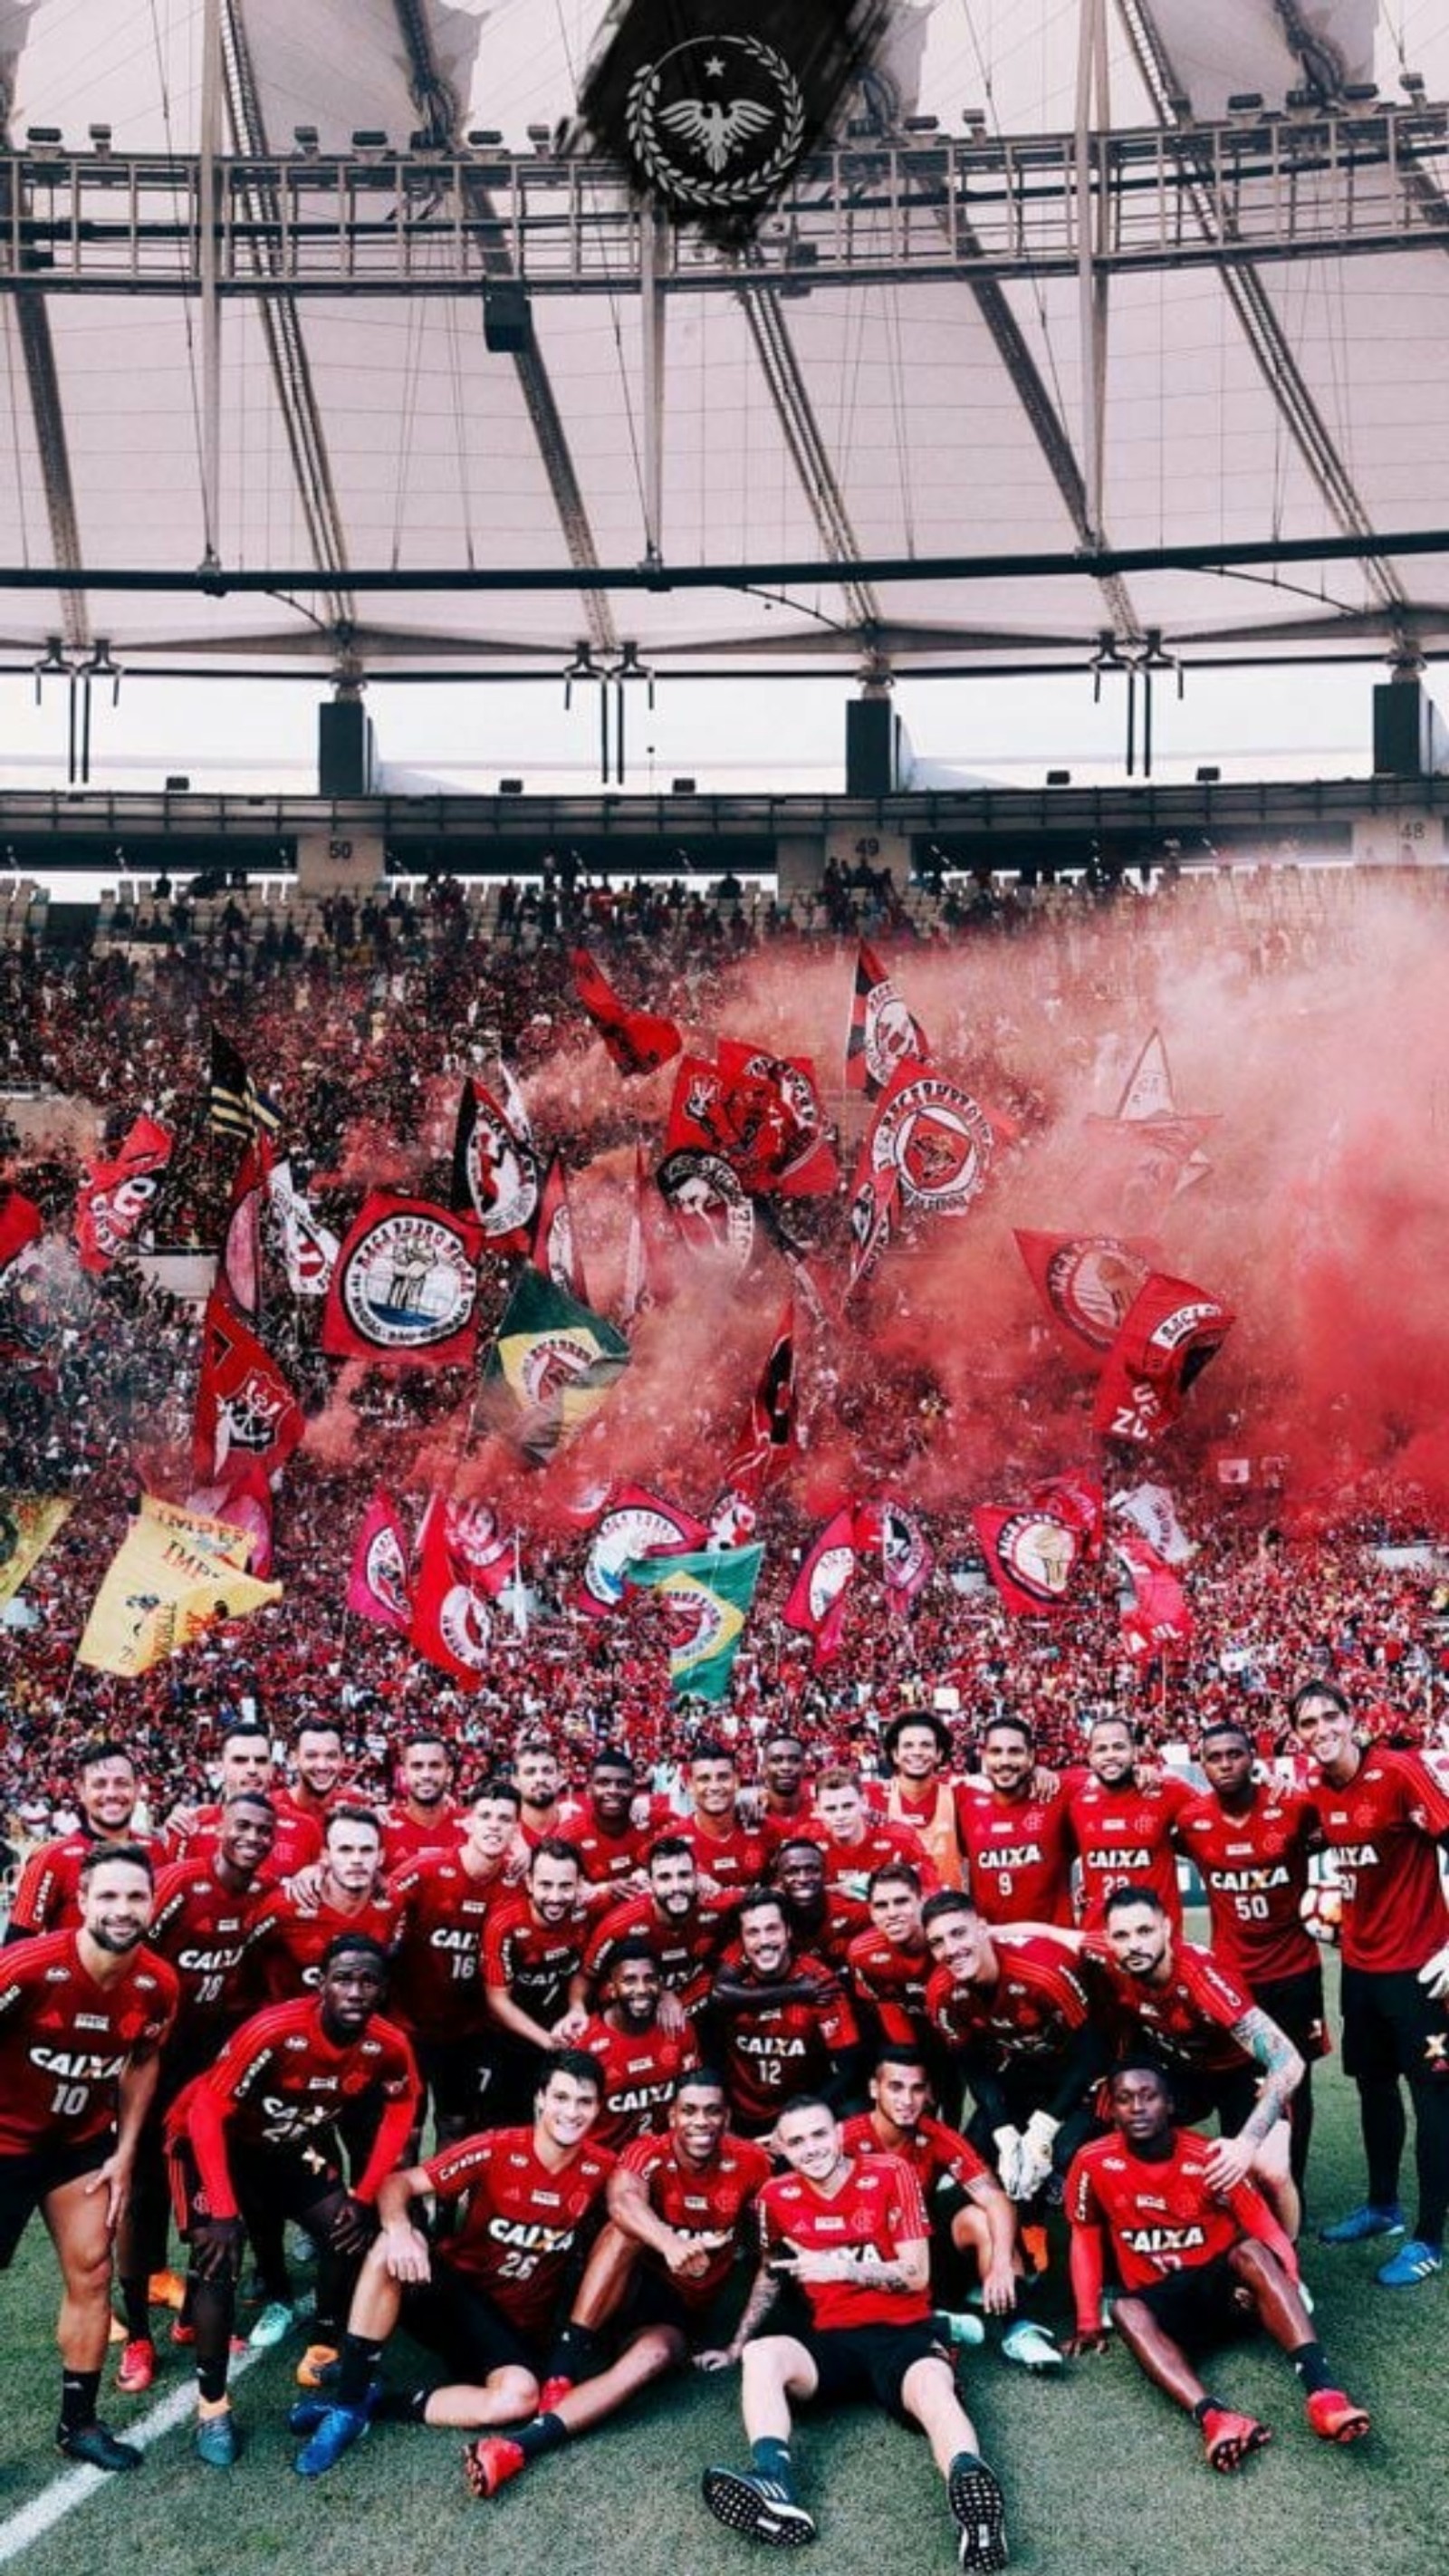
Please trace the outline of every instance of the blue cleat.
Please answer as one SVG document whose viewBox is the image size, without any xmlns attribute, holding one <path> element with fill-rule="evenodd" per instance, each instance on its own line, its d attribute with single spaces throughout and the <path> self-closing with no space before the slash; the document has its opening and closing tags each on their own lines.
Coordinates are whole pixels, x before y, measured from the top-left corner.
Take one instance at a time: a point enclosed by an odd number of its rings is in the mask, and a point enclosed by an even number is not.
<svg viewBox="0 0 1449 2576">
<path fill-rule="evenodd" d="M 199 2416 L 195 2426 L 193 2446 L 196 2456 L 208 2466 L 224 2469 L 232 2467 L 238 2458 L 240 2446 L 234 2414 L 228 2405 L 216 2412 Z"/>
<path fill-rule="evenodd" d="M 1378 2270 L 1376 2278 L 1380 2285 L 1392 2288 L 1412 2286 L 1442 2272 L 1444 2259 L 1442 2248 L 1433 2246 L 1422 2240 L 1410 2237 Z"/>
<path fill-rule="evenodd" d="M 328 2473 L 347 2451 L 366 2435 L 370 2427 L 371 2407 L 367 2404 L 359 2408 L 328 2406 L 306 2444 L 294 2460 L 294 2468 L 301 2477 L 314 2478 Z"/>
<path fill-rule="evenodd" d="M 1365 2203 L 1318 2231 L 1319 2241 L 1329 2245 L 1354 2244 L 1387 2235 L 1401 2235 L 1404 2229 L 1403 2209 L 1396 2203 L 1385 2205 Z"/>
<path fill-rule="evenodd" d="M 298 2399 L 289 2409 L 287 2420 L 289 2430 L 296 2436 L 305 2437 L 314 2433 L 335 2406 L 335 2399 L 325 2394 L 316 2394 Z M 382 2393 L 382 2379 L 376 2379 L 370 2384 L 364 2404 L 369 2422 Z"/>
</svg>

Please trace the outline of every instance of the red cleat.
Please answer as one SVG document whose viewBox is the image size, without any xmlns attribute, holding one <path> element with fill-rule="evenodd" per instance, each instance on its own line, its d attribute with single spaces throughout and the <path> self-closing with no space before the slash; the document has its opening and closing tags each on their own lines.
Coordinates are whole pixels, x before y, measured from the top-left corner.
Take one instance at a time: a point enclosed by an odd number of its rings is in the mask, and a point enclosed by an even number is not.
<svg viewBox="0 0 1449 2576">
<path fill-rule="evenodd" d="M 1370 2417 L 1367 2410 L 1357 2405 L 1340 2389 L 1315 2390 L 1308 2398 L 1306 2409 L 1310 2426 L 1321 2438 L 1340 2444 L 1350 2443 L 1366 2435 L 1370 2429 Z"/>
<path fill-rule="evenodd" d="M 157 2360 L 155 2345 L 149 2338 L 132 2338 L 125 2342 L 116 2373 L 116 2385 L 119 2391 L 128 2395 L 146 2393 L 153 2384 L 156 2376 Z"/>
<path fill-rule="evenodd" d="M 481 2500 L 493 2497 L 500 2487 L 519 2474 L 526 2464 L 525 2454 L 517 2443 L 505 2436 L 486 2436 L 465 2447 L 463 2461 L 465 2478 L 472 2495 Z"/>
<path fill-rule="evenodd" d="M 555 2375 L 545 2380 L 541 2387 L 538 2404 L 538 2412 L 542 2414 L 552 2412 L 561 2400 L 571 2392 L 575 2383 L 564 2375 Z"/>
<path fill-rule="evenodd" d="M 1271 2439 L 1270 2428 L 1245 2415 L 1218 2408 L 1207 2416 L 1202 2427 L 1204 2442 L 1209 2465 L 1218 2473 L 1229 2473 L 1241 2468 L 1251 2453 L 1269 2443 Z"/>
</svg>

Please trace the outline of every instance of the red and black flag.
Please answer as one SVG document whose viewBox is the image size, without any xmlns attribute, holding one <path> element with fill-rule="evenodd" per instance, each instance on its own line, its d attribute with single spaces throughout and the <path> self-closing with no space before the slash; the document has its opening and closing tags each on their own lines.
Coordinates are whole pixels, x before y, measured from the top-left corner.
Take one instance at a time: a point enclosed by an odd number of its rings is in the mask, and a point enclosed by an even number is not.
<svg viewBox="0 0 1449 2576">
<path fill-rule="evenodd" d="M 1114 1524 L 1108 1542 L 1128 1577 L 1132 1596 L 1121 1612 L 1121 1641 L 1133 1662 L 1148 1663 L 1158 1656 L 1184 1653 L 1194 1634 L 1194 1620 L 1183 1586 L 1175 1573 L 1135 1526 Z"/>
<path fill-rule="evenodd" d="M 1072 1352 L 1096 1372 L 1101 1369 L 1133 1303 L 1149 1275 L 1150 1265 L 1140 1250 L 1119 1236 L 1107 1233 L 1067 1235 L 1017 1229 L 1016 1245 L 1047 1314 Z"/>
<path fill-rule="evenodd" d="M 540 1194 L 540 1163 L 520 1096 L 512 1085 L 506 1109 L 483 1084 L 470 1080 L 464 1085 L 455 1133 L 450 1197 L 453 1211 L 473 1215 L 481 1226 L 488 1250 L 528 1252 Z"/>
<path fill-rule="evenodd" d="M 847 1597 L 858 1568 L 858 1544 L 854 1507 L 846 1504 L 823 1526 L 807 1552 L 780 1615 L 785 1625 L 815 1638 L 814 1664 L 819 1670 L 841 1646 Z"/>
<path fill-rule="evenodd" d="M 671 1019 L 626 1005 L 613 989 L 586 948 L 568 952 L 577 997 L 598 1032 L 615 1066 L 625 1078 L 652 1073 L 679 1053 L 682 1042 L 679 1028 Z"/>
<path fill-rule="evenodd" d="M 1149 1442 L 1178 1418 L 1188 1389 L 1222 1345 L 1235 1317 L 1219 1298 L 1181 1279 L 1155 1272 L 1150 1274 L 1127 1313 L 1099 1378 L 1093 1415 L 1093 1428 L 1108 1439 L 1139 1444 Z"/>
<path fill-rule="evenodd" d="M 812 1062 L 805 1058 L 784 1059 L 739 1041 L 721 1040 L 716 1059 L 684 1058 L 677 1073 L 665 1139 L 666 1164 L 682 1153 L 709 1154 L 725 1162 L 748 1194 L 823 1195 L 835 1188 L 839 1174 Z"/>
<path fill-rule="evenodd" d="M 1032 1499 L 1020 1507 L 979 1506 L 973 1513 L 973 1522 L 991 1580 L 1007 1610 L 1016 1615 L 1051 1615 L 1066 1608 L 1076 1567 L 1087 1553 L 1087 1538 L 1077 1517 L 1054 1503 Z"/>
<path fill-rule="evenodd" d="M 196 1475 L 208 1486 L 225 1480 L 229 1463 L 241 1458 L 258 1462 L 270 1476 L 283 1467 L 302 1439 L 305 1427 L 303 1412 L 277 1363 L 219 1288 L 213 1290 L 207 1305 L 193 1431 L 193 1464 Z"/>
<path fill-rule="evenodd" d="M 907 1611 L 929 1582 L 935 1566 L 934 1552 L 918 1518 L 893 1498 L 876 1497 L 857 1504 L 855 1515 L 855 1541 L 862 1560 L 872 1558 L 893 1612 Z"/>
<path fill-rule="evenodd" d="M 743 1439 L 726 1470 L 728 1487 L 754 1503 L 787 1468 L 793 1446 L 796 1400 L 794 1307 L 788 1302 L 780 1318 L 753 1395 Z"/>
<path fill-rule="evenodd" d="M 370 1193 L 341 1247 L 323 1313 L 320 1346 L 329 1356 L 425 1367 L 472 1361 L 476 1350 L 480 1229 L 476 1221 L 431 1203 L 384 1191 Z"/>
<path fill-rule="evenodd" d="M 857 955 L 851 1022 L 846 1052 L 845 1077 L 847 1087 L 875 1100 L 888 1086 L 905 1061 L 927 1062 L 931 1053 L 925 1034 L 906 1006 L 896 986 L 869 946 L 862 940 Z"/>
<path fill-rule="evenodd" d="M 493 1628 L 492 1593 L 456 1537 L 452 1516 L 453 1508 L 436 1492 L 428 1502 L 418 1534 L 416 1563 L 412 1579 L 409 1640 L 417 1652 L 467 1690 L 480 1689 L 489 1660 Z"/>
<path fill-rule="evenodd" d="M 994 1124 L 984 1108 L 955 1082 L 930 1067 L 905 1062 L 880 1097 L 865 1142 L 861 1169 L 857 1173 L 856 1201 L 860 1204 L 862 1173 L 894 1172 L 905 1209 L 954 1218 L 964 1216 L 984 1189 L 991 1170 L 997 1139 Z"/>
<path fill-rule="evenodd" d="M 267 1201 L 271 1163 L 271 1141 L 263 1134 L 249 1139 L 232 1184 L 219 1267 L 222 1279 L 236 1309 L 256 1320 L 262 1303 L 262 1210 Z"/>
<path fill-rule="evenodd" d="M 75 1233 L 80 1267 L 93 1274 L 104 1274 L 142 1221 L 154 1201 L 173 1150 L 174 1134 L 144 1113 L 137 1117 L 113 1158 L 97 1157 L 85 1164 L 76 1210 Z"/>
<path fill-rule="evenodd" d="M 705 1523 L 658 1494 L 631 1482 L 613 1490 L 596 1524 L 582 1576 L 571 1595 L 573 1607 L 593 1617 L 603 1616 L 617 1607 L 623 1595 L 630 1565 L 659 1557 L 688 1554 L 706 1547 L 709 1535 Z"/>
<path fill-rule="evenodd" d="M 555 1153 L 550 1161 L 540 1195 L 530 1255 L 533 1267 L 582 1305 L 589 1305 L 588 1293 L 568 1194 L 565 1170 L 561 1156 Z"/>
<path fill-rule="evenodd" d="M 396 1504 L 386 1489 L 378 1488 L 370 1502 L 355 1544 L 345 1602 L 346 1609 L 401 1634 L 409 1632 L 412 1610 L 408 1542 Z"/>
</svg>

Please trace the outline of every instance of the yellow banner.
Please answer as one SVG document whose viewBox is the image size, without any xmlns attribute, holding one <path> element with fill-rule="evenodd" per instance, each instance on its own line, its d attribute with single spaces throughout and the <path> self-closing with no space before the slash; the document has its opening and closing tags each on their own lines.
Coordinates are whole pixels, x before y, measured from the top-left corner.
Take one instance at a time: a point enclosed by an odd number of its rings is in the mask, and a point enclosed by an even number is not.
<svg viewBox="0 0 1449 2576">
<path fill-rule="evenodd" d="M 231 1524 L 144 1495 L 139 1514 L 110 1565 L 95 1600 L 77 1653 L 80 1664 L 123 1677 L 138 1675 L 191 1643 L 202 1630 L 223 1618 L 241 1617 L 282 1598 L 282 1586 L 257 1580 L 246 1572 L 253 1542 L 250 1534 Z"/>
<path fill-rule="evenodd" d="M 0 1494 L 0 1608 L 15 1596 L 75 1506 L 69 1500 L 27 1493 Z"/>
</svg>

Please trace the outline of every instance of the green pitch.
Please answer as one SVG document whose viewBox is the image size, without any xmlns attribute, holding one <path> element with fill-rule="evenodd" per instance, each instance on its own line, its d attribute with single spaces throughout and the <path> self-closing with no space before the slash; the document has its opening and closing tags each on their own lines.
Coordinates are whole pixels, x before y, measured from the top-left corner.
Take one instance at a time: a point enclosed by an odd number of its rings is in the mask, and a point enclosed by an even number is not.
<svg viewBox="0 0 1449 2576">
<path fill-rule="evenodd" d="M 712 2524 L 699 2499 L 699 2474 L 709 2460 L 741 2458 L 735 2379 L 680 2381 L 589 2441 L 542 2460 L 493 2504 L 474 2504 L 461 2483 L 458 2436 L 384 2425 L 315 2486 L 296 2479 L 285 2421 L 297 2344 L 248 2369 L 235 2394 L 246 2450 L 230 2474 L 207 2470 L 191 2458 L 188 2422 L 158 2440 L 137 2475 L 113 2480 L 17 2552 L 24 2510 L 66 2470 L 52 2448 L 57 2373 L 52 2338 L 56 2286 L 43 2236 L 34 2227 L 0 2296 L 0 2564 L 27 2576 L 90 2576 L 112 2564 L 153 2576 L 474 2576 L 486 2564 L 523 2576 L 740 2576 L 762 2556 Z M 1329 2353 L 1375 2420 L 1369 2440 L 1341 2453 L 1310 2436 L 1292 2372 L 1264 2342 L 1225 2353 L 1211 2384 L 1274 2427 L 1275 2443 L 1232 2479 L 1208 2472 L 1194 2427 L 1153 2392 L 1120 2349 L 1039 2384 L 986 2351 L 967 2355 L 969 2404 L 1007 2493 L 1013 2568 L 1048 2576 L 1310 2576 L 1371 2566 L 1375 2576 L 1421 2576 L 1442 2562 L 1445 2449 L 1442 2352 L 1449 2313 L 1449 2275 L 1411 2292 L 1381 2292 L 1371 2278 L 1383 2248 L 1322 2249 L 1308 2243 L 1304 2265 Z M 945 2576 L 954 2563 L 949 2518 L 923 2442 L 863 2409 L 800 2429 L 801 2494 L 820 2518 L 819 2566 L 837 2576 Z M 1317 2075 L 1320 2106 L 1313 2175 L 1316 2213 L 1324 2217 L 1361 2196 L 1354 2102 L 1334 2061 Z M 157 2387 L 141 2400 L 105 2395 L 102 2412 L 121 2433 L 187 2378 L 184 2356 L 164 2345 Z M 1068 2325 L 1061 2261 L 1041 2307 L 1047 2322 Z M 389 2370 L 404 2381 L 413 2356 L 399 2344 Z"/>
</svg>

